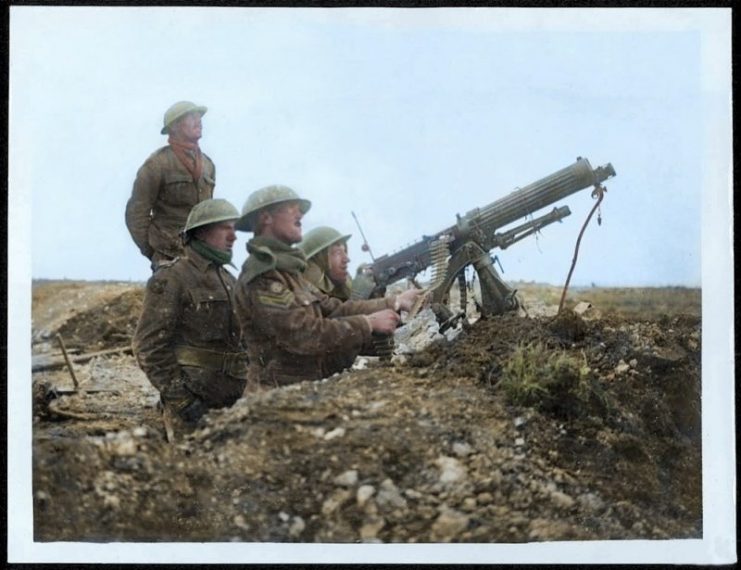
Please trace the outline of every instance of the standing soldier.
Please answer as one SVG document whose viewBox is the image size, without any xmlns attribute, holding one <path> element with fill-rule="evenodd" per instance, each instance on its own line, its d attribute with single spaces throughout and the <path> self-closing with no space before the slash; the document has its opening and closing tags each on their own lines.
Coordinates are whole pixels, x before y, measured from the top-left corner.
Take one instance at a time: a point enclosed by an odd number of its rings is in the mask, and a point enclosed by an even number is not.
<svg viewBox="0 0 741 570">
<path fill-rule="evenodd" d="M 162 261 L 173 259 L 182 254 L 183 249 L 179 234 L 192 207 L 202 201 L 212 197 L 215 183 L 215 167 L 211 159 L 200 151 L 198 142 L 202 134 L 201 117 L 208 109 L 188 101 L 182 101 L 172 105 L 165 113 L 161 134 L 168 134 L 168 145 L 154 152 L 139 169 L 126 210 L 126 224 L 134 241 L 144 256 L 150 259 L 153 269 Z"/>
<path fill-rule="evenodd" d="M 345 301 L 349 300 L 352 292 L 352 281 L 349 276 L 347 269 L 350 259 L 347 253 L 347 240 L 352 236 L 348 234 L 344 235 L 335 229 L 327 226 L 320 226 L 308 232 L 298 246 L 304 253 L 307 259 L 307 267 L 304 273 L 304 277 L 326 295 Z"/>
<path fill-rule="evenodd" d="M 233 244 L 236 239 L 234 222 L 239 216 L 237 209 L 225 199 L 210 199 L 196 205 L 189 214 L 183 233 L 186 256 L 161 263 L 147 283 L 143 309 L 133 341 L 133 349 L 139 364 L 151 383 L 159 390 L 167 428 L 169 419 L 184 429 L 194 425 L 208 409 L 232 405 L 244 392 L 246 384 L 247 360 L 241 339 L 233 299 L 236 280 L 223 266 L 231 261 Z M 168 439 L 173 436 L 168 428 Z"/>
<path fill-rule="evenodd" d="M 327 296 L 303 277 L 307 264 L 303 252 L 291 246 L 301 241 L 301 220 L 312 204 L 285 186 L 267 186 L 251 194 L 245 203 L 241 217 L 235 225 L 237 230 L 254 232 L 255 237 L 247 243 L 248 257 L 239 276 L 235 298 L 244 340 L 248 347 L 249 359 L 248 381 L 270 386 L 276 386 L 323 378 L 339 371 L 337 353 L 341 352 L 353 358 L 371 338 L 373 332 L 392 334 L 399 321 L 398 310 L 410 310 L 419 292 L 412 289 L 393 297 L 364 301 L 342 301 Z"/>
</svg>

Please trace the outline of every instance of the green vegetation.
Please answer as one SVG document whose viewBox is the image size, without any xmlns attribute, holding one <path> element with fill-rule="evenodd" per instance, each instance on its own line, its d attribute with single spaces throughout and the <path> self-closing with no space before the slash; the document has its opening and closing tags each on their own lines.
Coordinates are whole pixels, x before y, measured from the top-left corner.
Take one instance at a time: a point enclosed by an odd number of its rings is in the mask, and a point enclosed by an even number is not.
<svg viewBox="0 0 741 570">
<path fill-rule="evenodd" d="M 586 358 L 579 359 L 562 351 L 552 351 L 541 343 L 519 344 L 503 367 L 501 378 L 497 385 L 512 404 L 522 406 L 532 406 L 542 410 L 567 415 L 579 414 L 586 405 L 593 401 L 593 396 L 599 396 L 594 388 Z"/>
</svg>

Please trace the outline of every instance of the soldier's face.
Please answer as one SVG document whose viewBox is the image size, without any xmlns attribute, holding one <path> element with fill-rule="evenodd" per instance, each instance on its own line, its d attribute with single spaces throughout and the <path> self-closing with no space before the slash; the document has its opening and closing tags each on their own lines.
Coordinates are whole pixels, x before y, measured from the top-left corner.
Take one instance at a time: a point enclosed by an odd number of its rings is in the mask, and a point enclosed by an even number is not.
<svg viewBox="0 0 741 570">
<path fill-rule="evenodd" d="M 177 121 L 170 129 L 175 139 L 182 140 L 189 142 L 196 142 L 202 137 L 202 124 L 201 115 L 198 113 L 189 113 Z"/>
<path fill-rule="evenodd" d="M 200 239 L 213 248 L 225 252 L 231 252 L 235 241 L 236 241 L 235 222 L 221 222 L 215 223 L 205 227 L 203 231 L 199 236 Z"/>
<path fill-rule="evenodd" d="M 346 245 L 344 244 L 335 244 L 331 246 L 328 251 L 329 269 L 329 276 L 332 281 L 338 284 L 341 284 L 345 282 L 348 276 L 347 266 L 350 260 L 347 253 Z"/>
<path fill-rule="evenodd" d="M 300 242 L 302 238 L 302 228 L 301 221 L 303 216 L 298 201 L 289 201 L 278 204 L 275 208 L 270 210 L 266 220 L 264 235 L 268 235 L 288 244 L 294 244 Z"/>
</svg>

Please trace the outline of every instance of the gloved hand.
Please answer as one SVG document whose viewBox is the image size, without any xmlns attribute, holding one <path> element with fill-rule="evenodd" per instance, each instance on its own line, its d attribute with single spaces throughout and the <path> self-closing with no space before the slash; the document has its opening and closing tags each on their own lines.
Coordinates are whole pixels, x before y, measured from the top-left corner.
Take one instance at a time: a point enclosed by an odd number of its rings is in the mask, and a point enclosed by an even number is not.
<svg viewBox="0 0 741 570">
<path fill-rule="evenodd" d="M 197 422 L 203 414 L 207 411 L 207 407 L 204 402 L 189 390 L 185 385 L 181 378 L 170 384 L 166 389 L 161 392 L 161 397 L 163 404 L 185 421 L 192 424 Z"/>
<path fill-rule="evenodd" d="M 179 411 L 180 417 L 186 422 L 190 424 L 194 424 L 198 422 L 203 415 L 208 411 L 206 404 L 199 397 L 194 397 L 194 399 L 184 408 Z"/>
</svg>

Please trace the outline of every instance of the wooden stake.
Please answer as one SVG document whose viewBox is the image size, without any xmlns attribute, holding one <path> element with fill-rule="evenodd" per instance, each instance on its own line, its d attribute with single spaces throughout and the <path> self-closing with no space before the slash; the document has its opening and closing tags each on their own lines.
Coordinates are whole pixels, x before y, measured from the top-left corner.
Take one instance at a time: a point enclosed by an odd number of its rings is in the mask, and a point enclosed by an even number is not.
<svg viewBox="0 0 741 570">
<path fill-rule="evenodd" d="M 79 384 L 74 371 L 73 367 L 66 350 L 64 342 L 60 334 L 57 334 L 56 337 L 61 349 L 68 369 L 71 375 L 76 392 L 79 388 Z"/>
<path fill-rule="evenodd" d="M 162 413 L 162 417 L 167 441 L 171 444 L 175 444 L 175 436 L 171 414 L 170 410 L 166 407 L 163 407 Z"/>
</svg>

